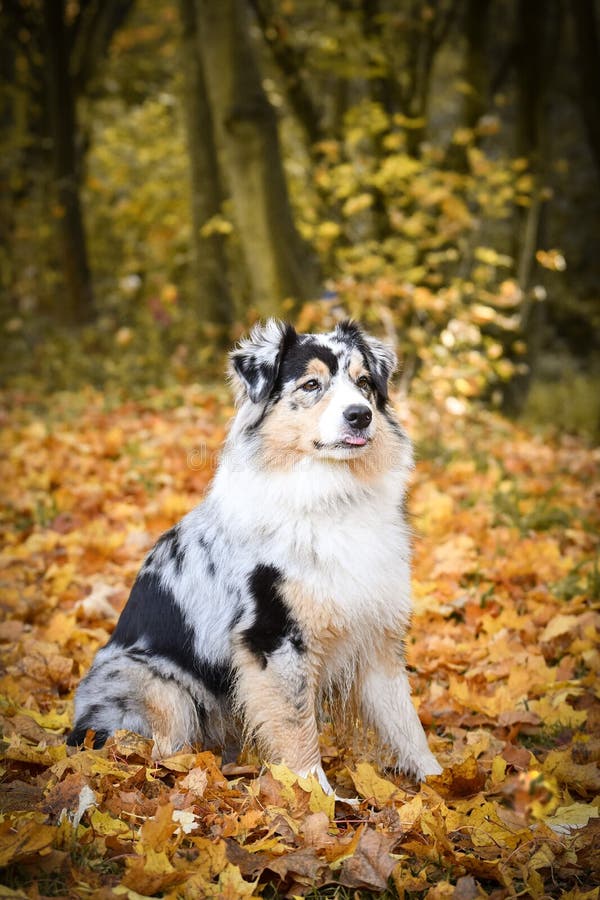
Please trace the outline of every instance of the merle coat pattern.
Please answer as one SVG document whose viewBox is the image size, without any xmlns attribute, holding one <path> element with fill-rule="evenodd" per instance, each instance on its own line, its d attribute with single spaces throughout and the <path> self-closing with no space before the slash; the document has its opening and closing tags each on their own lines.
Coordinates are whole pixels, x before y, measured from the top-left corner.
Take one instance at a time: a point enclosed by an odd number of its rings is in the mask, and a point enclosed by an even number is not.
<svg viewBox="0 0 600 900">
<path fill-rule="evenodd" d="M 111 639 L 99 652 L 77 692 L 71 744 L 81 744 L 90 729 L 98 747 L 117 729 L 128 729 L 153 738 L 156 756 L 165 756 L 188 744 L 227 748 L 230 754 L 243 740 L 254 739 L 266 760 L 281 761 L 302 775 L 313 771 L 327 790 L 331 790 L 321 766 L 318 742 L 319 713 L 324 699 L 342 696 L 342 706 L 354 700 L 365 723 L 374 727 L 399 768 L 419 779 L 440 771 L 413 706 L 403 659 L 403 640 L 410 617 L 410 536 L 403 512 L 406 483 L 413 465 L 411 445 L 388 401 L 388 383 L 395 366 L 394 352 L 349 321 L 324 335 L 297 334 L 291 326 L 272 320 L 254 330 L 231 354 L 231 371 L 237 392 L 238 410 L 207 498 L 161 538 L 145 560 Z"/>
</svg>

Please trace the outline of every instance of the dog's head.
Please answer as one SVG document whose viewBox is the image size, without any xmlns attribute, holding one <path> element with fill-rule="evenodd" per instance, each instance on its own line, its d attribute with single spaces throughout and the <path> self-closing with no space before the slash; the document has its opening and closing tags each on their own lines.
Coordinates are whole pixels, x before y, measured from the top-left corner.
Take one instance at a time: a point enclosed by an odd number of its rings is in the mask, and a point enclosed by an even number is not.
<svg viewBox="0 0 600 900">
<path fill-rule="evenodd" d="M 231 370 L 243 400 L 253 405 L 257 413 L 252 427 L 259 430 L 270 456 L 301 453 L 325 459 L 351 459 L 367 455 L 377 443 L 381 446 L 382 434 L 394 427 L 387 408 L 389 380 L 396 366 L 396 356 L 389 347 L 366 333 L 356 323 L 345 321 L 327 334 L 298 334 L 292 326 L 271 319 L 265 325 L 257 325 L 231 354 Z"/>
</svg>

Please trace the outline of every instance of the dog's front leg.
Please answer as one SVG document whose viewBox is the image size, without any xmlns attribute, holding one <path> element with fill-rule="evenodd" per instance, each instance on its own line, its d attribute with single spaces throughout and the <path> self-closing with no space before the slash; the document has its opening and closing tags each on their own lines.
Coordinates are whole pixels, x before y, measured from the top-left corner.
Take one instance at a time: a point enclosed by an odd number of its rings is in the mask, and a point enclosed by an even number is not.
<svg viewBox="0 0 600 900">
<path fill-rule="evenodd" d="M 395 757 L 397 767 L 404 772 L 421 780 L 430 775 L 440 774 L 442 770 L 438 762 L 429 749 L 426 736 L 410 696 L 410 686 L 403 662 L 399 658 L 393 662 L 377 660 L 363 674 L 361 689 L 363 715 L 367 722 L 376 729 L 382 742 L 391 749 Z"/>
<path fill-rule="evenodd" d="M 319 749 L 315 704 L 314 677 L 307 654 L 298 651 L 287 641 L 280 649 L 261 657 L 242 647 L 236 653 L 237 682 L 236 687 L 236 703 L 249 737 L 255 740 L 267 761 L 282 763 L 301 776 L 315 774 L 326 793 L 334 793 L 322 768 Z"/>
</svg>

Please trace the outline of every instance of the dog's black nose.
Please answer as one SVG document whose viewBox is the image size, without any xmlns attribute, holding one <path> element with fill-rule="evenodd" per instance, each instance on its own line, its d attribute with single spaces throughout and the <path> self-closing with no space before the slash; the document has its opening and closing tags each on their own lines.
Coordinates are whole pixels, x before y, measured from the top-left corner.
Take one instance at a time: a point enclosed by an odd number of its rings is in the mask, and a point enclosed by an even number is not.
<svg viewBox="0 0 600 900">
<path fill-rule="evenodd" d="M 358 404 L 354 404 L 346 408 L 343 414 L 345 419 L 353 428 L 362 429 L 367 427 L 370 423 L 372 419 L 372 413 L 368 406 Z"/>
</svg>

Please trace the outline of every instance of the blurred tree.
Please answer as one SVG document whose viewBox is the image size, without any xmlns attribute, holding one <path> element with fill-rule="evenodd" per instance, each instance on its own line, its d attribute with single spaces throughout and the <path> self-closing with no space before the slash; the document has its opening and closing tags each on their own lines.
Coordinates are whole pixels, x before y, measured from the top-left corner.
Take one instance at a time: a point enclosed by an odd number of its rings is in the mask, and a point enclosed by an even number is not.
<svg viewBox="0 0 600 900">
<path fill-rule="evenodd" d="M 223 0 L 217 4 L 204 0 L 198 0 L 205 71 L 219 153 L 230 196 L 237 237 L 241 247 L 253 305 L 264 315 L 281 311 L 281 301 L 288 298 L 296 303 L 314 296 L 318 289 L 316 260 L 297 232 L 291 210 L 283 167 L 275 111 L 265 93 L 249 30 L 248 11 L 245 0 Z"/>
<path fill-rule="evenodd" d="M 288 26 L 279 12 L 278 5 L 272 0 L 249 0 L 261 29 L 263 38 L 270 50 L 281 75 L 283 88 L 290 107 L 303 130 L 310 150 L 325 137 L 321 112 L 314 100 L 307 83 L 311 74 L 306 63 L 306 52 L 291 40 Z"/>
<path fill-rule="evenodd" d="M 466 87 L 464 109 L 464 124 L 469 128 L 474 128 L 480 119 L 489 108 L 488 87 L 489 74 L 488 69 L 488 52 L 487 38 L 492 0 L 466 0 L 464 25 L 466 42 L 465 63 L 465 77 Z"/>
<path fill-rule="evenodd" d="M 578 0 L 567 7 L 574 21 L 579 62 L 580 102 L 591 150 L 594 156 L 597 172 L 600 178 L 600 106 L 598 102 L 598 85 L 600 81 L 600 45 L 598 33 L 598 22 L 594 0 Z"/>
<path fill-rule="evenodd" d="M 44 46 L 43 64 L 47 91 L 47 124 L 52 153 L 51 167 L 55 201 L 53 216 L 56 226 L 60 259 L 65 291 L 58 313 L 67 322 L 75 323 L 91 318 L 93 314 L 93 290 L 87 255 L 85 232 L 80 194 L 83 143 L 77 122 L 77 97 L 84 92 L 108 46 L 114 32 L 124 18 L 131 4 L 129 0 L 82 0 L 74 17 L 67 19 L 65 0 L 43 0 Z"/>
<path fill-rule="evenodd" d="M 48 97 L 47 118 L 52 148 L 52 172 L 55 194 L 53 213 L 57 228 L 60 257 L 65 288 L 64 300 L 60 312 L 66 322 L 78 322 L 92 317 L 93 292 L 87 256 L 84 225 L 79 192 L 81 166 L 80 153 L 77 144 L 75 94 L 69 69 L 69 43 L 63 0 L 44 0 L 45 49 L 44 62 Z"/>
<path fill-rule="evenodd" d="M 230 325 L 234 317 L 234 311 L 227 273 L 228 264 L 224 244 L 224 235 L 211 226 L 211 221 L 222 212 L 223 193 L 213 131 L 213 121 L 204 76 L 202 44 L 198 30 L 199 23 L 194 0 L 178 0 L 182 30 L 181 42 L 184 73 L 184 89 L 183 93 L 190 171 L 192 228 L 192 245 L 195 286 L 198 293 L 197 310 L 200 318 L 205 322 L 221 326 Z"/>
</svg>

